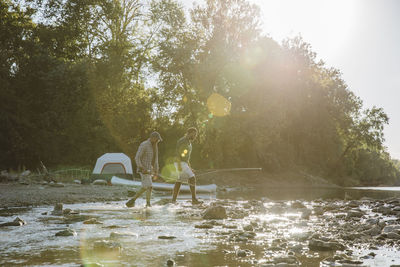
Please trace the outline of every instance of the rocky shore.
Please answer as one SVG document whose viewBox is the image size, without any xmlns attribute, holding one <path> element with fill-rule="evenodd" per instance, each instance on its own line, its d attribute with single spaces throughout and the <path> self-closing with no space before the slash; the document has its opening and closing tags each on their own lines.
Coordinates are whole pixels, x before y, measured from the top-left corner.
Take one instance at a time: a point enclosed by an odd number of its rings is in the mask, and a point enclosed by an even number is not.
<svg viewBox="0 0 400 267">
<path fill-rule="evenodd" d="M 123 200 L 128 198 L 128 190 L 126 187 L 97 185 L 90 184 L 88 185 L 56 183 L 30 183 L 26 184 L 14 183 L 0 183 L 0 208 L 15 207 L 50 205 L 54 205 L 56 203 L 83 203 L 90 202 L 113 201 Z"/>
<path fill-rule="evenodd" d="M 96 215 L 63 208 L 62 204 L 55 205 L 52 211 L 44 212 L 38 220 L 46 224 L 51 222 L 55 225 L 67 225 L 52 235 L 61 238 L 72 237 L 81 238 L 83 225 L 93 225 L 102 229 L 110 229 L 109 238 L 93 239 L 88 246 L 92 254 L 98 251 L 116 254 L 120 258 L 132 256 L 130 251 L 131 241 L 149 238 L 156 246 L 155 239 L 165 242 L 182 242 L 182 238 L 190 240 L 193 238 L 202 240 L 207 244 L 217 245 L 217 249 L 213 249 L 213 256 L 233 265 L 270 267 L 280 266 L 400 266 L 400 256 L 395 252 L 400 250 L 400 197 L 381 200 L 364 197 L 358 200 L 346 200 L 336 199 L 326 200 L 318 199 L 310 201 L 298 200 L 276 201 L 265 198 L 255 200 L 225 199 L 206 200 L 202 205 L 191 206 L 188 201 L 182 200 L 173 206 L 167 197 L 152 204 L 155 208 L 145 212 L 155 216 L 155 220 L 146 227 L 154 227 L 156 223 L 163 226 L 157 230 L 150 230 L 147 235 L 143 232 L 144 228 L 134 228 L 137 232 L 133 237 L 131 231 L 123 231 L 128 227 L 132 227 L 132 221 L 125 215 L 128 209 L 113 212 L 113 217 L 123 216 L 128 224 L 119 224 L 107 225 L 107 219 L 101 215 L 101 210 L 96 210 Z M 177 222 L 185 223 L 196 237 L 163 234 L 162 231 L 172 232 Z M 9 227 L 25 227 L 30 224 L 29 219 L 25 221 L 18 218 L 14 218 L 10 209 L 9 220 L 1 228 L 14 229 Z M 388 257 L 382 250 L 394 250 L 388 264 L 380 265 L 374 259 Z M 169 259 L 169 264 L 188 265 L 188 261 L 178 257 Z M 98 186 L 71 186 L 71 189 L 83 188 L 92 195 Z M 171 221 L 165 221 L 160 213 L 162 210 L 174 216 Z M 144 211 L 139 208 L 132 210 L 133 214 Z M 214 259 L 207 259 L 216 264 L 220 263 Z M 99 190 L 110 190 L 109 186 Z M 176 243 L 171 243 L 171 248 Z M 189 266 L 194 266 L 189 261 Z M 117 198 L 121 197 L 119 192 Z"/>
</svg>

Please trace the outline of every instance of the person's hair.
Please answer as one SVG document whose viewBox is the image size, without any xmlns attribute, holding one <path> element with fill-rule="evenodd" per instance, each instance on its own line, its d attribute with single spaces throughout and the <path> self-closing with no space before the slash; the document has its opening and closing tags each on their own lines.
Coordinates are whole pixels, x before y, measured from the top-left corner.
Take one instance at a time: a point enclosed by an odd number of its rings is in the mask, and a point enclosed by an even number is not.
<svg viewBox="0 0 400 267">
<path fill-rule="evenodd" d="M 187 133 L 189 134 L 193 132 L 195 132 L 197 135 L 198 132 L 196 128 L 192 127 L 190 127 L 189 129 L 188 127 Z"/>
</svg>

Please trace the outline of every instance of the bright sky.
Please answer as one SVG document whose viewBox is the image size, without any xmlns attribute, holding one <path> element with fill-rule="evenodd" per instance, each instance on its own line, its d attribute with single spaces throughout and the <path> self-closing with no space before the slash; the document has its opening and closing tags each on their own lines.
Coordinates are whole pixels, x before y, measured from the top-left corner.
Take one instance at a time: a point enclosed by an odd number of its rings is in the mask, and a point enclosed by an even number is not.
<svg viewBox="0 0 400 267">
<path fill-rule="evenodd" d="M 334 67 L 340 69 L 346 82 L 351 90 L 364 101 L 364 105 L 368 108 L 375 106 L 384 108 L 390 119 L 389 125 L 385 129 L 386 145 L 392 157 L 400 159 L 400 89 L 400 1 L 393 0 L 249 0 L 260 6 L 264 33 L 269 35 L 277 41 L 300 34 L 306 42 L 310 43 L 314 52 L 330 67 Z M 181 0 L 186 7 L 191 7 L 192 0 Z"/>
</svg>

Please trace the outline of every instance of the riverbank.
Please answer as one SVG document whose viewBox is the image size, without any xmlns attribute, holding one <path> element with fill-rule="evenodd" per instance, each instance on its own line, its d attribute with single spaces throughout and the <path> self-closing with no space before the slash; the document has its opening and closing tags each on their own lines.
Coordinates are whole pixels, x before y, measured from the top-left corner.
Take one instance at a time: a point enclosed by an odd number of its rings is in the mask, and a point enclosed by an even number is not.
<svg viewBox="0 0 400 267">
<path fill-rule="evenodd" d="M 0 183 L 0 208 L 29 206 L 52 205 L 56 203 L 65 203 L 69 204 L 76 203 L 98 202 L 111 201 L 118 201 L 128 199 L 128 190 L 132 190 L 132 188 L 121 186 L 97 185 L 90 184 L 60 183 L 51 183 L 36 180 L 25 177 L 15 182 Z M 226 172 L 207 175 L 199 176 L 198 180 L 198 184 L 208 184 L 213 183 L 217 184 L 219 191 L 224 191 L 230 188 L 239 188 L 243 191 L 251 191 L 255 189 L 290 188 L 337 188 L 339 187 L 328 182 L 322 178 L 304 174 L 292 173 L 266 174 L 258 172 L 242 173 L 230 173 Z"/>
<path fill-rule="evenodd" d="M 32 184 L 6 183 L 0 183 L 0 208 L 30 206 L 53 205 L 57 203 L 66 203 L 70 204 L 75 203 L 114 201 L 128 199 L 128 188 L 119 186 L 84 185 L 74 184 L 61 184 L 55 185 L 30 183 Z"/>
</svg>

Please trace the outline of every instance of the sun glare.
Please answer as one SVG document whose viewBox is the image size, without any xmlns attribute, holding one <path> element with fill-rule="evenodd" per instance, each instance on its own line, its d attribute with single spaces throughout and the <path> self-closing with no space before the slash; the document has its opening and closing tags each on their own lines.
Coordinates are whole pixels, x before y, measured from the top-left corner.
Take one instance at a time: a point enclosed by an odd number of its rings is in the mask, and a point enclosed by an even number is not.
<svg viewBox="0 0 400 267">
<path fill-rule="evenodd" d="M 342 46 L 349 41 L 358 21 L 357 10 L 357 1 L 335 0 L 336 1 L 318 0 L 306 0 L 302 1 L 294 0 L 253 0 L 252 2 L 260 7 L 264 33 L 268 34 L 273 38 L 279 41 L 288 37 L 292 37 L 301 34 L 306 42 L 311 43 L 315 47 L 322 48 L 330 54 L 336 53 L 340 52 Z"/>
</svg>

